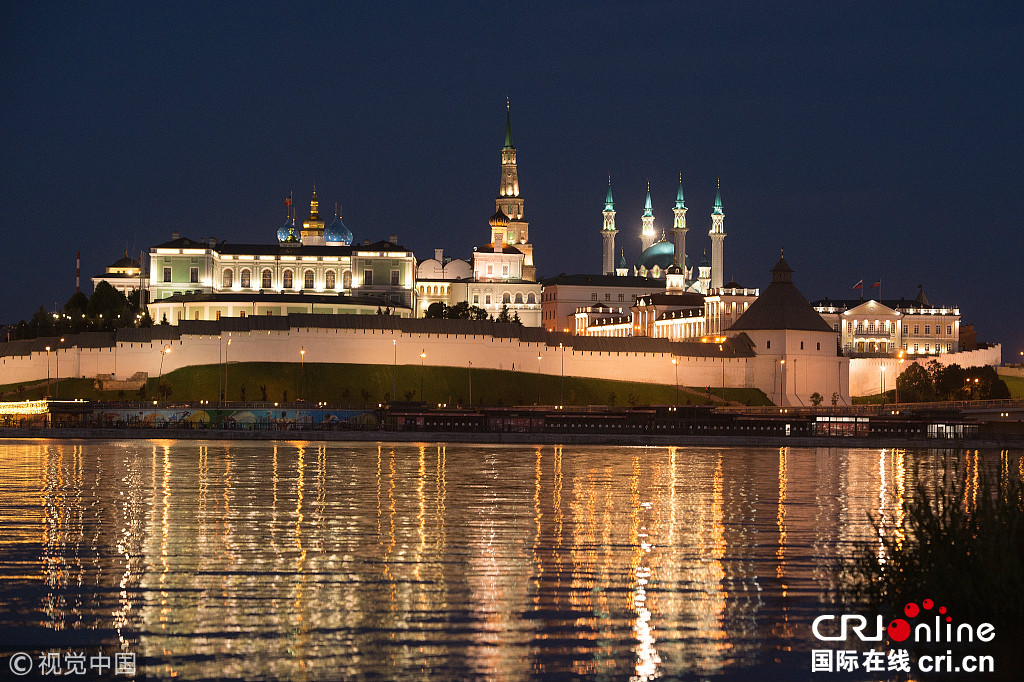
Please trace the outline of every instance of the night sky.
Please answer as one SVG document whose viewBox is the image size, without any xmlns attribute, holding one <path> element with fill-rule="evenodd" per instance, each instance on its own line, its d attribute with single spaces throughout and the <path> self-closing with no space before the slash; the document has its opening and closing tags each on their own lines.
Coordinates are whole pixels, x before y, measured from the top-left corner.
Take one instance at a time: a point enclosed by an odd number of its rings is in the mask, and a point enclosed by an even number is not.
<svg viewBox="0 0 1024 682">
<path fill-rule="evenodd" d="M 0 28 L 0 76 L 3 161 L 0 173 L 6 240 L 0 322 L 11 322 L 66 301 L 74 290 L 75 251 L 81 250 L 83 283 L 128 251 L 135 256 L 179 230 L 183 236 L 269 244 L 285 217 L 284 198 L 293 190 L 302 220 L 314 182 L 328 223 L 336 201 L 357 240 L 395 235 L 422 259 L 438 248 L 464 259 L 489 238 L 509 96 L 521 187 L 540 276 L 600 271 L 603 201 L 610 172 L 616 204 L 618 240 L 631 262 L 639 252 L 640 216 L 649 179 L 658 230 L 668 229 L 680 171 L 688 207 L 688 253 L 695 262 L 706 248 L 716 181 L 719 177 L 726 217 L 725 277 L 763 290 L 782 246 L 801 291 L 810 299 L 856 297 L 853 284 L 881 280 L 883 298 L 914 297 L 920 283 L 934 305 L 960 305 L 965 323 L 976 323 L 980 340 L 1002 342 L 1007 361 L 1024 349 L 1024 317 L 1021 313 L 1024 195 L 1024 12 L 1017 3 L 722 3 L 557 4 L 338 3 L 316 11 L 294 4 L 168 3 L 12 3 Z"/>
</svg>

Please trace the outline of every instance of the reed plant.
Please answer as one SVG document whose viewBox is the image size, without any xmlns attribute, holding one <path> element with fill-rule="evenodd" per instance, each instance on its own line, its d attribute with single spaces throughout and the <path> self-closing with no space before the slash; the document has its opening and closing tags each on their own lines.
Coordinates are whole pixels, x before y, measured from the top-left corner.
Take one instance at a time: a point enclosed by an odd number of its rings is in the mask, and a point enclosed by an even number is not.
<svg viewBox="0 0 1024 682">
<path fill-rule="evenodd" d="M 851 560 L 840 567 L 839 584 L 845 602 L 881 612 L 902 613 L 903 605 L 929 598 L 946 606 L 960 621 L 989 622 L 1002 627 L 1004 633 L 1024 630 L 1024 487 L 1013 469 L 1001 469 L 996 475 L 981 475 L 976 482 L 965 483 L 964 477 L 955 471 L 938 483 L 916 482 L 916 495 L 908 506 L 902 533 L 873 519 L 877 537 L 859 544 Z"/>
</svg>

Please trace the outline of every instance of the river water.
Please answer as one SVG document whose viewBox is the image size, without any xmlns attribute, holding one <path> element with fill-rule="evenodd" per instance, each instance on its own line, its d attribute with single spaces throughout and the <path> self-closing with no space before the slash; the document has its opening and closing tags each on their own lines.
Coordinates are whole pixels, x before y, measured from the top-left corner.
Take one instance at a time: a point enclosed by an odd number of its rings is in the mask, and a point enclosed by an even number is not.
<svg viewBox="0 0 1024 682">
<path fill-rule="evenodd" d="M 932 481 L 950 473 L 974 481 L 989 467 L 1020 471 L 1022 452 L 819 448 L 529 446 L 197 441 L 8 441 L 0 443 L 0 654 L 66 652 L 135 654 L 140 673 L 158 679 L 472 679 L 497 680 L 810 679 L 811 620 L 837 610 L 835 566 L 860 541 L 878 542 L 879 533 L 897 532 L 918 480 Z"/>
</svg>

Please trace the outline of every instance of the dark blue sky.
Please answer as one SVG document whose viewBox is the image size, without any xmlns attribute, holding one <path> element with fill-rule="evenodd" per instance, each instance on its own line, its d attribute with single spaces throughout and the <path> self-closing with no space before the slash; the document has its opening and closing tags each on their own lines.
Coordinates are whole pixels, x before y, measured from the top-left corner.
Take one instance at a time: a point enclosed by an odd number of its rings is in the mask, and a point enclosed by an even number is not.
<svg viewBox="0 0 1024 682">
<path fill-rule="evenodd" d="M 2 279 L 1 321 L 14 321 L 73 294 L 75 251 L 81 250 L 85 279 L 122 255 L 168 239 L 171 232 L 243 242 L 269 242 L 284 218 L 283 198 L 293 189 L 303 218 L 314 181 L 326 214 L 341 200 L 346 223 L 359 240 L 396 234 L 422 258 L 438 247 L 463 258 L 486 239 L 499 179 L 505 96 L 510 97 L 522 188 L 540 275 L 599 271 L 601 212 L 608 172 L 612 173 L 620 245 L 635 258 L 646 182 L 650 179 L 658 229 L 669 227 L 679 171 L 689 207 L 688 252 L 695 261 L 706 246 L 716 179 L 720 177 L 726 216 L 726 277 L 763 289 L 782 246 L 807 297 L 847 297 L 855 281 L 883 279 L 883 297 L 914 296 L 920 283 L 934 304 L 959 306 L 982 340 L 1002 341 L 1006 358 L 1024 348 L 1024 317 L 1020 313 L 1024 202 L 1024 11 L 1014 3 L 764 3 L 701 8 L 685 3 L 468 4 L 398 3 L 333 4 L 322 10 L 297 9 L 294 4 L 168 3 L 16 3 L 7 9 L 0 33 L 3 161 L 0 174 L 7 242 Z"/>
</svg>

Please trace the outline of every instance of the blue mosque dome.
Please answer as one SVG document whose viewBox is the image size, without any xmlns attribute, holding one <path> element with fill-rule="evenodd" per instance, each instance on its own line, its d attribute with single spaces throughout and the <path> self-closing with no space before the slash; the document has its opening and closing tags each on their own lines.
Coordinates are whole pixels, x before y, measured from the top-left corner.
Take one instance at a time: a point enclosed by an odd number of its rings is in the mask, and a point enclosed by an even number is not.
<svg viewBox="0 0 1024 682">
<path fill-rule="evenodd" d="M 674 258 L 674 244 L 668 241 L 662 240 L 649 247 L 640 254 L 635 264 L 635 268 L 639 271 L 650 272 L 656 265 L 660 271 L 665 271 L 673 264 Z M 688 271 L 691 267 L 690 259 L 687 255 L 685 258 L 685 267 Z"/>
<path fill-rule="evenodd" d="M 353 234 L 344 224 L 340 215 L 337 215 L 334 220 L 324 231 L 324 239 L 326 244 L 334 246 L 350 246 L 353 241 Z"/>
<path fill-rule="evenodd" d="M 294 235 L 297 240 L 297 235 L 295 235 L 295 225 L 291 218 L 288 218 L 282 226 L 277 232 L 277 238 L 279 242 L 284 242 L 289 241 L 290 236 Z"/>
</svg>

